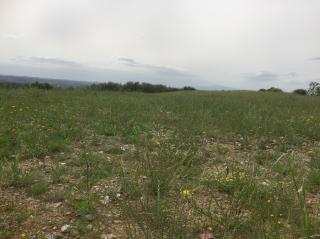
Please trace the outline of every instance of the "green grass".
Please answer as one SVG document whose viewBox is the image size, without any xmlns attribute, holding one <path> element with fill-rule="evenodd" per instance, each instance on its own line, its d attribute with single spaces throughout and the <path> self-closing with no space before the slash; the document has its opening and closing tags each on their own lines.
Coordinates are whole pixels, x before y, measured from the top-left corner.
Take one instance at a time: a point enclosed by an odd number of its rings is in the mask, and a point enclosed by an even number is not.
<svg viewBox="0 0 320 239">
<path fill-rule="evenodd" d="M 0 188 L 10 197 L 13 187 L 21 195 L 33 198 L 40 204 L 59 191 L 63 196 L 65 211 L 69 210 L 74 218 L 74 227 L 86 238 L 96 238 L 106 230 L 102 225 L 111 225 L 118 220 L 124 238 L 197 238 L 206 232 L 217 238 L 307 238 L 320 233 L 318 210 L 320 200 L 316 200 L 320 187 L 319 143 L 320 139 L 320 98 L 281 93 L 235 92 L 180 92 L 157 94 L 131 93 L 109 93 L 80 89 L 73 90 L 57 89 L 46 91 L 31 89 L 18 89 L 14 90 L 0 89 Z M 27 227 L 24 219 L 16 225 L 8 223 L 2 225 L 4 229 L 0 229 L 0 237 L 6 238 L 10 231 L 20 231 Z M 88 222 L 82 219 L 87 214 L 94 214 L 93 231 L 87 230 Z M 100 200 L 107 195 L 111 200 L 105 205 Z M 190 190 L 189 196 L 181 193 L 184 189 Z M 41 231 L 41 221 L 35 229 Z M 66 223 L 67 216 L 61 222 Z"/>
</svg>

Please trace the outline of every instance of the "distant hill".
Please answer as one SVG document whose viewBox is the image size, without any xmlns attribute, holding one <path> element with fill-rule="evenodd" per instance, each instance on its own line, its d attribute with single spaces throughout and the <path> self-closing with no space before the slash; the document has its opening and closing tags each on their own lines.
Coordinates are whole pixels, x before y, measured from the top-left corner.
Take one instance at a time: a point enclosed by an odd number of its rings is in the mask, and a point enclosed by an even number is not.
<svg viewBox="0 0 320 239">
<path fill-rule="evenodd" d="M 81 87 L 90 85 L 94 84 L 103 83 L 102 81 L 96 81 L 92 82 L 86 81 L 78 81 L 74 80 L 58 79 L 49 78 L 37 77 L 24 76 L 4 75 L 0 75 L 0 83 L 7 82 L 21 84 L 30 84 L 36 82 L 36 81 L 40 83 L 48 83 L 56 87 Z M 211 84 L 204 84 L 196 85 L 195 83 L 195 89 L 208 91 L 215 90 L 219 90 L 217 91 L 224 90 L 228 91 L 231 90 L 235 90 L 235 89 L 219 85 Z M 183 84 L 179 84 L 178 88 L 183 88 Z M 163 83 L 161 84 L 168 85 L 164 83 Z M 194 84 L 188 84 L 190 85 L 194 85 Z M 151 83 L 154 84 L 156 83 Z"/>
<path fill-rule="evenodd" d="M 69 80 L 61 79 L 42 78 L 38 77 L 20 76 L 5 75 L 0 75 L 0 83 L 3 82 L 7 82 L 21 84 L 28 84 L 36 82 L 36 81 L 40 83 L 48 83 L 54 86 L 59 87 L 77 87 L 86 86 L 92 84 L 92 82 L 80 81 Z"/>
</svg>

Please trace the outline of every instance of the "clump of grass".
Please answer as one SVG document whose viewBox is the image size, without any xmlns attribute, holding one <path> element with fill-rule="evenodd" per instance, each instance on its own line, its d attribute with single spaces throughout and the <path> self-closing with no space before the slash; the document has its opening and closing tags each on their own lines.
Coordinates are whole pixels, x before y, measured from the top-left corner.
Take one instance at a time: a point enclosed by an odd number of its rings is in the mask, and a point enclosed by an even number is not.
<svg viewBox="0 0 320 239">
<path fill-rule="evenodd" d="M 246 173 L 243 171 L 233 171 L 229 172 L 214 172 L 212 176 L 212 178 L 207 181 L 207 184 L 212 184 L 218 187 L 219 190 L 226 193 L 231 193 L 235 192 L 235 190 L 242 186 L 246 181 L 247 177 Z M 209 181 L 212 180 L 211 182 Z"/>
<path fill-rule="evenodd" d="M 32 172 L 28 171 L 23 171 L 20 166 L 20 158 L 18 154 L 15 159 L 15 160 L 7 162 L 3 162 L 3 163 L 0 170 L 1 174 L 0 178 L 2 179 L 0 185 L 2 184 L 4 185 L 16 187 L 18 188 L 23 187 L 27 187 L 33 184 L 35 180 L 35 176 Z"/>
<path fill-rule="evenodd" d="M 120 147 L 113 147 L 109 149 L 106 151 L 106 152 L 110 154 L 121 154 L 125 151 Z"/>
<path fill-rule="evenodd" d="M 67 173 L 67 169 L 59 164 L 54 165 L 51 171 L 51 177 L 52 183 L 56 184 L 57 183 L 62 183 L 63 181 L 63 176 Z"/>
<path fill-rule="evenodd" d="M 32 185 L 28 188 L 27 192 L 29 196 L 39 197 L 46 193 L 48 190 L 49 189 L 48 186 L 47 182 L 43 181 L 39 181 Z"/>
<path fill-rule="evenodd" d="M 320 188 L 320 170 L 311 170 L 311 171 L 308 176 L 307 181 L 307 186 L 311 188 L 311 190 L 316 190 Z"/>
</svg>

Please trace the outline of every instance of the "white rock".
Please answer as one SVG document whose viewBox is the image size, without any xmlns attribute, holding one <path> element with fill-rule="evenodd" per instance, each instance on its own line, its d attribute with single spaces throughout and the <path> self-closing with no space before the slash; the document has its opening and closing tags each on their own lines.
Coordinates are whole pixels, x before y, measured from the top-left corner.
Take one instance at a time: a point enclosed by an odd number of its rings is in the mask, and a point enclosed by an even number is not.
<svg viewBox="0 0 320 239">
<path fill-rule="evenodd" d="M 57 202 L 59 203 L 54 203 L 53 206 L 55 208 L 57 208 L 61 206 L 62 204 L 62 202 Z"/>
<path fill-rule="evenodd" d="M 93 225 L 92 224 L 88 224 L 86 227 L 87 230 L 91 231 L 93 229 Z"/>
<path fill-rule="evenodd" d="M 66 232 L 70 229 L 71 226 L 67 224 L 61 227 L 61 232 L 65 233 Z"/>
<path fill-rule="evenodd" d="M 100 237 L 100 239 L 112 239 L 117 238 L 112 234 L 102 234 Z"/>
<path fill-rule="evenodd" d="M 105 205 L 106 205 L 110 202 L 110 198 L 107 194 L 102 200 L 100 200 L 101 203 Z"/>
</svg>

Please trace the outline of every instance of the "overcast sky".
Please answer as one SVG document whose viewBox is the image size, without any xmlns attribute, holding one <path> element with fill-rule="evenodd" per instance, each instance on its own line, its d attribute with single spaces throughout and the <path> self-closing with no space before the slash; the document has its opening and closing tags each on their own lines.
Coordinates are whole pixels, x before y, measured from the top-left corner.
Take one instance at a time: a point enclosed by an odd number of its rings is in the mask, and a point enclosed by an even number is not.
<svg viewBox="0 0 320 239">
<path fill-rule="evenodd" d="M 320 81 L 320 0 L 0 0 L 0 74 L 8 74 L 63 78 L 75 80 L 102 81 L 147 81 L 155 83 L 163 83 L 174 86 L 186 85 L 209 86 L 221 85 L 238 89 L 257 89 L 265 87 L 276 86 L 289 90 L 302 87 L 306 88 L 310 81 Z"/>
</svg>

